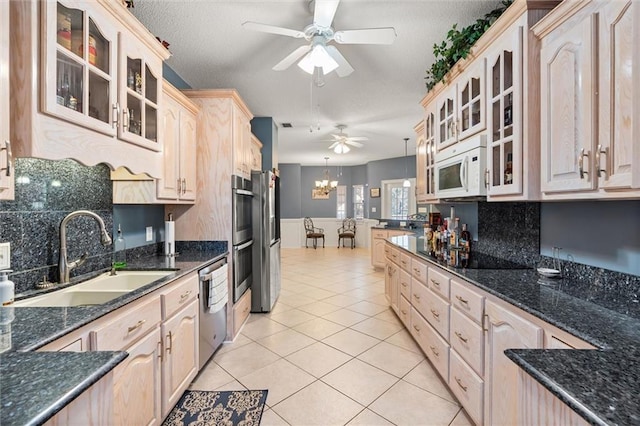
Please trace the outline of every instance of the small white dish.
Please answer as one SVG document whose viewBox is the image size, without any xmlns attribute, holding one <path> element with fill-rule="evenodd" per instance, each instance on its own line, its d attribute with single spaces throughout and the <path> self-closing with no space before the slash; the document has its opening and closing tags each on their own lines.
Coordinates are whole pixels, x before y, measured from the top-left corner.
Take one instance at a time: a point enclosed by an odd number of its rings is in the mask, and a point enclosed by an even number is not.
<svg viewBox="0 0 640 426">
<path fill-rule="evenodd" d="M 561 273 L 559 270 L 555 269 L 547 268 L 543 268 L 539 267 L 538 269 L 537 267 L 537 272 L 542 276 L 551 278 L 560 277 Z"/>
</svg>

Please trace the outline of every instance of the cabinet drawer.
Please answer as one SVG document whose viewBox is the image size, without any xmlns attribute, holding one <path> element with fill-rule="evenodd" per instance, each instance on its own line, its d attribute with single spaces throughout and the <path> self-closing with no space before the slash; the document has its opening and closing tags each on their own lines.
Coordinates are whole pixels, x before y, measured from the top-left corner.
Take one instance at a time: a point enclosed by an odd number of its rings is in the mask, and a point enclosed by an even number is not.
<svg viewBox="0 0 640 426">
<path fill-rule="evenodd" d="M 478 324 L 482 324 L 482 315 L 483 311 L 484 297 L 476 292 L 470 289 L 469 286 L 452 279 L 451 282 L 451 304 L 464 313 Z"/>
<path fill-rule="evenodd" d="M 134 307 L 126 306 L 118 310 L 107 320 L 108 322 L 98 327 L 91 332 L 92 350 L 121 350 L 125 349 L 132 343 L 139 338 L 143 336 L 150 330 L 156 327 L 161 320 L 161 308 L 159 298 L 156 296 Z M 119 310 L 127 310 L 119 315 Z"/>
<path fill-rule="evenodd" d="M 484 337 L 482 328 L 462 313 L 456 309 L 451 309 L 450 336 L 449 341 L 452 347 L 482 378 L 483 375 L 483 361 Z"/>
<path fill-rule="evenodd" d="M 410 324 L 411 306 L 408 300 L 402 295 L 399 299 L 399 316 L 405 327 L 410 328 Z"/>
<path fill-rule="evenodd" d="M 428 311 L 425 317 L 435 330 L 437 330 L 444 339 L 448 339 L 449 333 L 449 303 L 438 296 L 428 288 L 427 293 L 427 307 Z"/>
<path fill-rule="evenodd" d="M 399 265 L 400 263 L 400 253 L 398 249 L 392 248 L 391 248 L 389 254 L 391 262 L 392 260 L 395 264 Z"/>
<path fill-rule="evenodd" d="M 391 260 L 391 251 L 392 249 L 389 243 L 385 243 L 384 241 L 382 242 L 384 245 L 384 253 L 386 259 Z"/>
<path fill-rule="evenodd" d="M 449 300 L 450 288 L 450 275 L 439 269 L 430 266 L 428 269 L 428 284 L 429 288 L 447 300 Z"/>
<path fill-rule="evenodd" d="M 420 314 L 417 310 L 411 309 L 411 334 L 444 380 L 448 383 L 449 371 L 449 346 L 437 333 Z"/>
<path fill-rule="evenodd" d="M 385 230 L 372 230 L 372 238 L 376 238 L 385 239 L 387 238 L 387 231 Z"/>
<path fill-rule="evenodd" d="M 484 383 L 482 379 L 476 375 L 470 367 L 457 355 L 455 351 L 451 351 L 450 355 L 450 373 L 449 382 L 450 388 L 454 394 L 463 406 L 473 421 L 477 424 L 482 424 L 483 414 L 483 387 Z"/>
<path fill-rule="evenodd" d="M 413 260 L 411 264 L 411 268 L 412 274 L 415 278 L 424 284 L 428 283 L 427 282 L 427 267 L 426 263 L 417 260 Z"/>
<path fill-rule="evenodd" d="M 428 303 L 427 301 L 429 297 L 428 288 L 423 284 L 418 281 L 414 278 L 412 278 L 410 302 L 413 308 L 414 308 L 421 314 L 426 317 L 427 313 L 429 312 L 428 307 Z"/>
<path fill-rule="evenodd" d="M 408 254 L 403 253 L 405 252 L 401 252 L 400 255 L 400 266 L 404 271 L 411 272 L 411 262 L 412 264 L 411 256 Z"/>
<path fill-rule="evenodd" d="M 403 295 L 408 301 L 411 297 L 411 275 L 406 271 L 401 269 L 399 277 L 400 277 L 400 294 Z"/>
<path fill-rule="evenodd" d="M 199 291 L 199 279 L 197 273 L 192 274 L 175 281 L 175 283 L 171 284 L 167 290 L 162 291 L 161 295 L 163 319 L 167 319 L 180 309 L 196 298 Z"/>
<path fill-rule="evenodd" d="M 234 336 L 238 333 L 241 327 L 249 316 L 251 307 L 251 288 L 245 292 L 245 293 L 238 301 L 233 307 L 233 316 L 234 332 Z"/>
</svg>

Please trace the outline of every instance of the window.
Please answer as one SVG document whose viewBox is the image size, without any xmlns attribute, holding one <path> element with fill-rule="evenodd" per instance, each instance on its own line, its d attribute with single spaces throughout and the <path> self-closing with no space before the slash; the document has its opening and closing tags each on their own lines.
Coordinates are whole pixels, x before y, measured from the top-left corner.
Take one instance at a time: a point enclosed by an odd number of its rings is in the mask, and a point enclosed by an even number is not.
<svg viewBox="0 0 640 426">
<path fill-rule="evenodd" d="M 346 219 L 346 208 L 347 204 L 346 195 L 346 185 L 338 185 L 336 190 L 337 210 L 337 219 Z"/>
<path fill-rule="evenodd" d="M 352 196 L 353 202 L 353 213 L 355 219 L 364 219 L 364 185 L 353 185 L 353 192 Z"/>
<path fill-rule="evenodd" d="M 415 179 L 410 179 L 411 187 L 403 187 L 403 180 L 390 180 L 381 182 L 382 188 L 382 214 L 381 218 L 396 220 L 405 220 L 410 215 L 416 213 L 415 188 Z"/>
</svg>

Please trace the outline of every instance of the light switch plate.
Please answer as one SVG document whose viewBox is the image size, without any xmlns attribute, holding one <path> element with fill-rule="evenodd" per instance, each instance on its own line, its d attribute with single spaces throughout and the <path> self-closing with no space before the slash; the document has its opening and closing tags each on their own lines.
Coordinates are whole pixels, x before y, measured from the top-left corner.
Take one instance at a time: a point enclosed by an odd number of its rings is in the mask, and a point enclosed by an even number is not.
<svg viewBox="0 0 640 426">
<path fill-rule="evenodd" d="M 376 207 L 372 207 L 371 210 L 371 211 L 375 213 L 377 211 Z"/>
<path fill-rule="evenodd" d="M 0 269 L 6 269 L 10 268 L 10 244 L 11 243 L 8 242 L 4 243 L 0 243 Z"/>
<path fill-rule="evenodd" d="M 151 242 L 153 239 L 153 228 L 152 226 L 148 226 L 147 228 L 146 226 L 146 242 Z"/>
</svg>

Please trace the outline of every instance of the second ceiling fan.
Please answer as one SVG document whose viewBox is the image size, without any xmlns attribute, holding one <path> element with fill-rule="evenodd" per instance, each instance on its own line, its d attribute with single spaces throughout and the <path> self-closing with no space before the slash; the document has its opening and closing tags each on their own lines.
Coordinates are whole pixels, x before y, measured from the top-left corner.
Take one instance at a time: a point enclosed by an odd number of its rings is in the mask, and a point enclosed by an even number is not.
<svg viewBox="0 0 640 426">
<path fill-rule="evenodd" d="M 369 139 L 364 136 L 360 136 L 350 137 L 348 134 L 344 133 L 345 125 L 339 125 L 335 126 L 339 129 L 339 134 L 330 134 L 334 138 L 330 140 L 325 140 L 324 142 L 332 141 L 333 142 L 328 148 L 338 154 L 343 154 L 349 152 L 350 150 L 349 146 L 360 148 L 364 146 L 360 141 L 368 141 Z"/>
<path fill-rule="evenodd" d="M 339 77 L 344 77 L 350 75 L 354 69 L 335 46 L 328 44 L 332 41 L 341 44 L 392 44 L 396 37 L 395 29 L 391 27 L 334 31 L 332 23 L 340 0 L 312 0 L 315 2 L 313 23 L 306 27 L 301 31 L 254 22 L 248 21 L 242 24 L 246 29 L 298 38 L 304 38 L 309 44 L 299 47 L 274 66 L 273 70 L 280 71 L 288 68 L 301 58 L 298 66 L 309 74 L 321 73 L 325 75 L 335 70 Z"/>
</svg>

